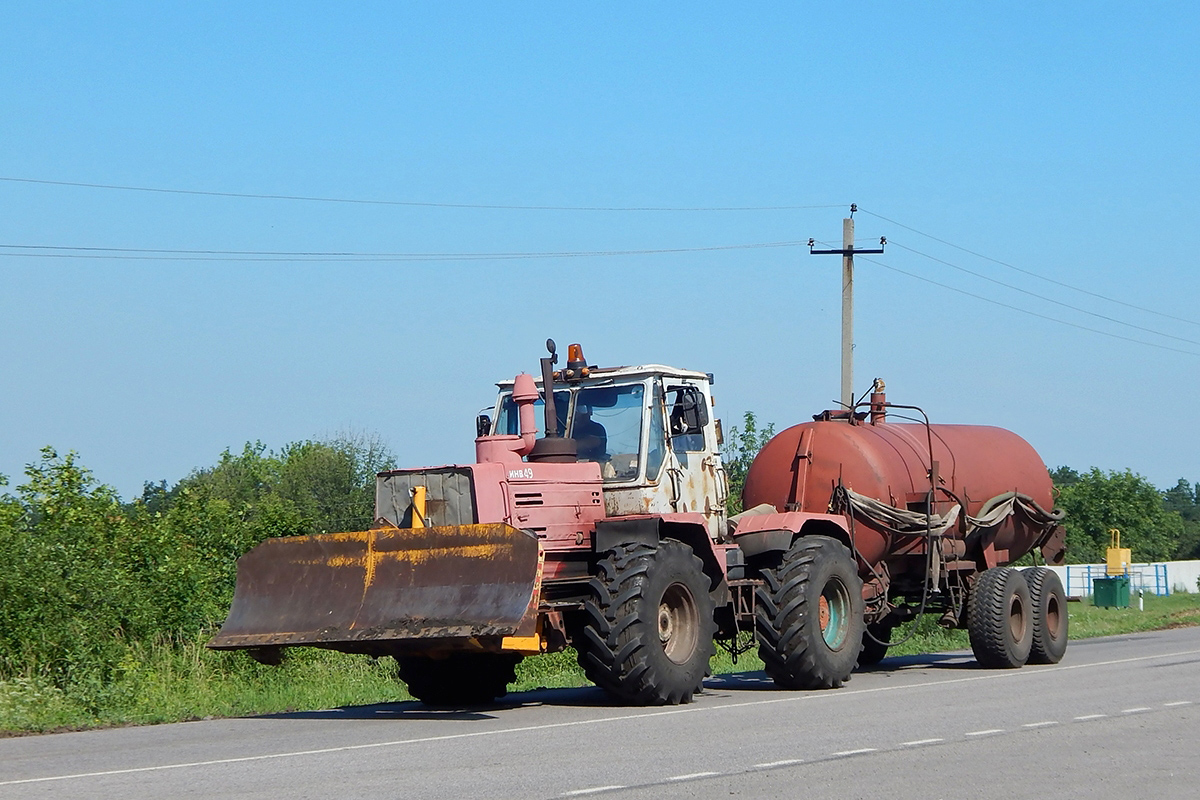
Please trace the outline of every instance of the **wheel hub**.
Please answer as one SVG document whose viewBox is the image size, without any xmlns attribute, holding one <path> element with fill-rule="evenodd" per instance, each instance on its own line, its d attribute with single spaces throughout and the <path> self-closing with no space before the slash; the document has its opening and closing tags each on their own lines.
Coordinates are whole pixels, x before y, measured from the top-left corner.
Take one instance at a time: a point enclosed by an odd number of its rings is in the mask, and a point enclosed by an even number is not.
<svg viewBox="0 0 1200 800">
<path fill-rule="evenodd" d="M 832 650 L 840 650 L 845 643 L 850 624 L 850 599 L 846 588 L 839 580 L 833 579 L 826 584 L 818 600 L 818 618 L 821 635 L 826 645 Z"/>
<path fill-rule="evenodd" d="M 665 603 L 660 605 L 658 617 L 659 633 L 659 637 L 661 642 L 665 643 L 669 642 L 673 634 L 673 621 L 669 607 Z"/>
<path fill-rule="evenodd" d="M 1013 642 L 1018 642 L 1022 640 L 1024 636 L 1027 622 L 1024 605 L 1020 597 L 1014 592 L 1010 597 L 1009 605 L 1008 622 L 1011 637 Z"/>
<path fill-rule="evenodd" d="M 686 663 L 691 657 L 699 642 L 700 621 L 697 603 L 688 587 L 681 583 L 673 583 L 665 591 L 658 607 L 658 626 L 659 640 L 668 659 L 677 664 Z"/>
<path fill-rule="evenodd" d="M 1058 640 L 1060 635 L 1061 625 L 1060 610 L 1057 597 L 1052 594 L 1048 599 L 1046 614 L 1046 625 L 1049 636 L 1052 640 Z"/>
</svg>

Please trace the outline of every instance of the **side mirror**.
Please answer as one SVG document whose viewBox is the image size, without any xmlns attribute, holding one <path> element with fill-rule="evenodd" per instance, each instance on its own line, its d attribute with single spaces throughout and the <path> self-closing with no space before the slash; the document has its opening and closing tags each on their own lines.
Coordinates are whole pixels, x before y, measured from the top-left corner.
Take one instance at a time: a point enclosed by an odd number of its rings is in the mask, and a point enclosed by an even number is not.
<svg viewBox="0 0 1200 800">
<path fill-rule="evenodd" d="M 489 435 L 491 431 L 492 421 L 488 414 L 481 414 L 477 416 L 476 421 L 477 436 L 480 437 Z"/>
<path fill-rule="evenodd" d="M 685 387 L 677 390 L 676 400 L 672 409 L 670 417 L 671 435 L 678 436 L 700 434 L 709 421 L 708 410 L 701 393 L 695 387 Z"/>
</svg>

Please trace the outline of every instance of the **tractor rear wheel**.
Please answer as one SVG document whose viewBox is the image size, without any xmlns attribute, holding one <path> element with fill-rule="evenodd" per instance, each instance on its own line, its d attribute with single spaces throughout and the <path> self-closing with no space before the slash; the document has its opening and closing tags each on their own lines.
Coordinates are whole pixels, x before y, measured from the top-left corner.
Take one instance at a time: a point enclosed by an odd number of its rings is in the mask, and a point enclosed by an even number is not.
<svg viewBox="0 0 1200 800">
<path fill-rule="evenodd" d="M 521 656 L 507 653 L 453 653 L 442 659 L 419 656 L 396 656 L 400 678 L 406 683 L 410 694 L 427 705 L 443 707 L 457 707 L 490 704 L 507 693 L 507 685 L 516 680 L 515 667 L 522 660 Z"/>
<path fill-rule="evenodd" d="M 889 648 L 886 643 L 891 641 L 891 637 L 894 627 L 890 622 L 876 622 L 867 625 L 862 638 L 862 648 L 857 661 L 858 668 L 874 666 L 884 659 Z"/>
<path fill-rule="evenodd" d="M 764 583 L 756 592 L 756 628 L 766 673 L 780 686 L 786 688 L 837 688 L 849 680 L 859 658 L 865 628 L 862 583 L 849 549 L 839 541 L 826 536 L 808 536 L 797 541 L 783 557 L 778 567 L 761 571 Z"/>
<path fill-rule="evenodd" d="M 1066 651 L 1068 635 L 1068 617 L 1065 594 L 1061 581 L 1055 571 L 1045 567 L 1032 567 L 1022 571 L 1028 586 L 1033 614 L 1033 638 L 1028 663 L 1039 664 L 1050 664 L 1059 663 Z"/>
<path fill-rule="evenodd" d="M 1033 639 L 1034 623 L 1029 587 L 1020 571 L 1009 567 L 997 567 L 980 572 L 968 599 L 967 626 L 972 649 L 978 663 L 985 668 L 1018 668 L 1024 665 L 1029 657 Z"/>
<path fill-rule="evenodd" d="M 587 620 L 576 643 L 579 661 L 587 676 L 619 701 L 641 705 L 687 704 L 701 687 L 715 649 L 714 603 L 709 593 L 711 580 L 703 571 L 703 563 L 685 543 L 667 539 L 653 547 L 642 544 L 623 544 L 606 553 L 599 565 L 599 574 L 593 582 L 595 596 L 585 604 Z"/>
</svg>

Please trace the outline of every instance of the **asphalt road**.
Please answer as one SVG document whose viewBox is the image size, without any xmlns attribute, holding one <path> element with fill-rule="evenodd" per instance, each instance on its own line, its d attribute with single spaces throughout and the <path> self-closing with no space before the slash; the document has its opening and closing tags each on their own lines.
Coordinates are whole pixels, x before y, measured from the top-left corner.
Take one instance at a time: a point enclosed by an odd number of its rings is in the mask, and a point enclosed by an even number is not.
<svg viewBox="0 0 1200 800">
<path fill-rule="evenodd" d="M 954 653 L 885 660 L 878 670 L 860 673 L 841 691 L 779 692 L 758 673 L 710 679 L 693 705 L 639 710 L 609 706 L 598 689 L 550 690 L 510 696 L 508 705 L 469 712 L 432 712 L 410 703 L 0 740 L 0 797 L 162 798 L 166 797 L 325 798 L 541 798 L 564 797 L 633 798 L 715 797 L 792 798 L 1110 798 L 1151 797 L 1161 800 L 1200 797 L 1200 627 L 1072 642 L 1062 664 L 1009 671 L 980 670 L 968 654 Z"/>
</svg>

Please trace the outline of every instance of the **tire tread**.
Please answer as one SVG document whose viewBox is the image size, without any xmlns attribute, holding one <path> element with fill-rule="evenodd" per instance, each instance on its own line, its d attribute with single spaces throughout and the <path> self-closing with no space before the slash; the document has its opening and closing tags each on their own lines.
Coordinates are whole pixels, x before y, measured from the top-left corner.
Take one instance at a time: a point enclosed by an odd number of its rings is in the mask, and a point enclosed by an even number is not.
<svg viewBox="0 0 1200 800">
<path fill-rule="evenodd" d="M 703 661 L 703 666 L 688 678 L 683 674 L 687 670 L 656 667 L 654 654 L 647 650 L 657 644 L 657 628 L 649 624 L 639 615 L 656 566 L 667 570 L 672 560 L 679 566 L 686 562 L 691 573 L 706 580 L 702 563 L 686 544 L 672 540 L 663 540 L 657 548 L 642 544 L 622 544 L 605 554 L 598 564 L 597 589 L 585 605 L 587 622 L 578 651 L 578 660 L 587 678 L 619 700 L 639 705 L 671 705 L 690 702 L 695 692 L 700 690 L 709 660 L 715 651 L 716 625 L 707 586 L 699 592 L 700 580 L 692 592 L 699 610 L 698 652 L 693 659 Z"/>
<path fill-rule="evenodd" d="M 849 550 L 841 543 L 824 535 L 801 538 L 784 556 L 779 568 L 763 570 L 763 583 L 756 590 L 756 630 L 759 641 L 759 652 L 766 672 L 780 687 L 801 689 L 838 688 L 850 679 L 858 649 L 848 667 L 839 663 L 842 659 L 828 658 L 825 653 L 814 652 L 805 634 L 813 624 L 806 591 L 821 560 L 836 558 L 852 561 Z M 864 625 L 861 616 L 861 586 L 849 585 L 847 589 L 851 598 L 851 647 L 861 647 L 861 632 Z"/>
</svg>

